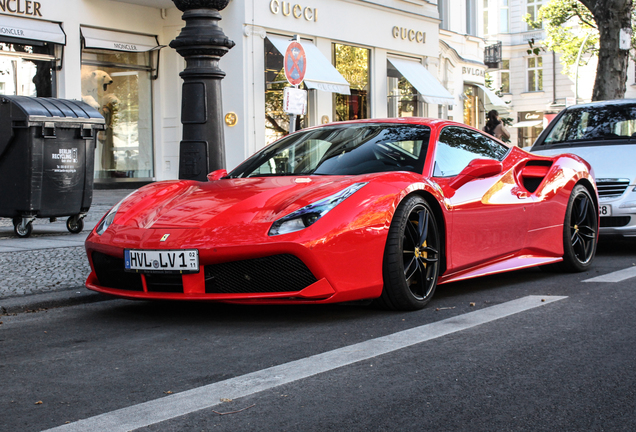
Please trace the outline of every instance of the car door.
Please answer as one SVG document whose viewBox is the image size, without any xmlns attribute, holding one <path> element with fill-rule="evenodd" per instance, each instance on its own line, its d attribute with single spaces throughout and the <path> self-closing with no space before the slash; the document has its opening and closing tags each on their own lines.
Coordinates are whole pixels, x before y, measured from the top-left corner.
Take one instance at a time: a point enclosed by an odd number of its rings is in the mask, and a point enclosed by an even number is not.
<svg viewBox="0 0 636 432">
<path fill-rule="evenodd" d="M 531 197 L 518 186 L 514 169 L 517 158 L 510 157 L 511 149 L 499 142 L 477 131 L 459 126 L 447 126 L 441 130 L 436 145 L 433 170 L 433 178 L 442 188 L 451 217 L 447 234 L 449 238 L 447 255 L 453 270 L 460 270 L 489 260 L 506 257 L 524 248 L 529 218 L 533 202 Z M 482 174 L 476 172 L 477 177 L 461 177 L 471 162 L 484 162 L 501 161 L 501 172 Z"/>
</svg>

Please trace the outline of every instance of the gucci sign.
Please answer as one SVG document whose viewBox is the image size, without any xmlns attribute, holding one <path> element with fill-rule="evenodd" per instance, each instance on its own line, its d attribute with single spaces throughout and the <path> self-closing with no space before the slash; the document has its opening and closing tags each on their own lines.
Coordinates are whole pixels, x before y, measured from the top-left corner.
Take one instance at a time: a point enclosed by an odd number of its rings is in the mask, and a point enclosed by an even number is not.
<svg viewBox="0 0 636 432">
<path fill-rule="evenodd" d="M 307 21 L 317 21 L 317 8 L 304 7 L 299 4 L 292 5 L 291 2 L 285 1 L 275 0 L 270 1 L 270 9 L 271 13 L 276 14 L 282 13 L 283 16 L 292 16 L 297 19 L 303 18 Z"/>
<path fill-rule="evenodd" d="M 403 27 L 395 26 L 392 29 L 392 33 L 394 38 L 401 38 L 402 40 L 406 40 L 413 41 L 419 43 L 425 43 L 426 39 L 426 33 L 421 31 L 417 31 L 413 29 L 408 29 Z"/>
</svg>

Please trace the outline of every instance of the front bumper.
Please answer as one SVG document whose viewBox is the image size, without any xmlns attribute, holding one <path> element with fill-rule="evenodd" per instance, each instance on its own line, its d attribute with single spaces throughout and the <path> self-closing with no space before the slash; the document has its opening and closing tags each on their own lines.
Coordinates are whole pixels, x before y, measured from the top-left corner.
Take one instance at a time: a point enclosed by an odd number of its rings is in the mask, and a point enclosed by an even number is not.
<svg viewBox="0 0 636 432">
<path fill-rule="evenodd" d="M 618 235 L 626 237 L 636 237 L 636 193 L 634 186 L 630 185 L 624 193 L 620 197 L 612 198 L 608 198 L 600 197 L 599 207 L 601 211 L 600 224 L 600 228 L 599 232 L 601 237 L 605 235 Z M 603 215 L 605 206 L 605 211 L 609 211 L 612 215 Z"/>
</svg>

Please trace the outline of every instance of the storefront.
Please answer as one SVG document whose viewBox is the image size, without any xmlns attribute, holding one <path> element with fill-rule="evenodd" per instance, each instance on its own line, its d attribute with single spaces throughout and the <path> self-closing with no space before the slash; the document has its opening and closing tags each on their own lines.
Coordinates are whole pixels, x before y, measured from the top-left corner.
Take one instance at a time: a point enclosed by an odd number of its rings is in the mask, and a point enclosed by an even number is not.
<svg viewBox="0 0 636 432">
<path fill-rule="evenodd" d="M 523 112 L 519 112 L 517 115 L 518 122 L 512 125 L 517 131 L 517 145 L 520 147 L 530 147 L 538 137 L 544 128 L 544 116 L 543 112 L 535 111 L 527 111 Z"/>
<path fill-rule="evenodd" d="M 507 104 L 490 89 L 486 88 L 485 81 L 486 66 L 479 59 L 483 54 L 483 41 L 475 37 L 460 35 L 443 29 L 440 33 L 440 66 L 443 84 L 455 95 L 456 105 L 448 107 L 447 111 L 440 111 L 439 117 L 461 122 L 479 129 L 483 129 L 486 119 L 487 112 L 494 109 L 503 114 L 507 113 Z M 459 51 L 465 54 L 460 55 Z"/>
<path fill-rule="evenodd" d="M 338 0 L 309 0 L 298 4 L 277 0 L 258 2 L 234 0 L 221 12 L 223 32 L 237 44 L 220 60 L 220 68 L 227 74 L 222 83 L 227 168 L 231 169 L 254 152 L 289 131 L 289 118 L 282 110 L 282 91 L 287 84 L 282 72 L 284 51 L 292 36 L 298 35 L 308 57 L 307 73 L 302 87 L 308 91 L 307 115 L 298 116 L 296 129 L 336 121 L 372 118 L 420 116 L 438 117 L 440 112 L 459 106 L 459 101 L 439 80 L 439 49 L 437 7 L 426 2 L 407 2 L 389 7 L 382 1 L 353 2 Z M 179 145 L 181 138 L 181 73 L 186 63 L 174 50 L 166 47 L 180 32 L 185 23 L 171 0 L 42 0 L 36 1 L 12 0 L 0 3 L 0 93 L 82 100 L 100 110 L 106 119 L 107 129 L 99 134 L 95 160 L 96 187 L 129 187 L 157 180 L 178 178 Z M 350 18 L 364 15 L 364 21 Z"/>
<path fill-rule="evenodd" d="M 404 3 L 401 11 L 386 7 L 382 1 L 356 2 L 332 0 L 297 3 L 273 0 L 266 2 L 245 4 L 243 12 L 232 3 L 223 12 L 223 29 L 238 45 L 220 62 L 227 75 L 224 81 L 224 110 L 235 112 L 239 120 L 236 126 L 226 130 L 228 166 L 234 166 L 244 157 L 286 133 L 289 128 L 289 118 L 282 110 L 282 91 L 287 84 L 283 73 L 283 55 L 291 38 L 298 35 L 307 55 L 307 73 L 302 87 L 308 91 L 308 107 L 306 115 L 297 117 L 296 129 L 336 121 L 372 118 L 438 115 L 438 104 L 453 104 L 453 97 L 437 79 L 437 11 L 435 5 Z M 238 99 L 228 100 L 226 88 L 245 89 Z M 244 36 L 240 41 L 229 31 L 239 25 Z M 241 104 L 241 97 L 249 100 L 251 105 Z M 364 16 L 365 20 L 351 20 L 355 16 Z M 242 148 L 232 148 L 239 143 L 244 143 Z"/>
</svg>

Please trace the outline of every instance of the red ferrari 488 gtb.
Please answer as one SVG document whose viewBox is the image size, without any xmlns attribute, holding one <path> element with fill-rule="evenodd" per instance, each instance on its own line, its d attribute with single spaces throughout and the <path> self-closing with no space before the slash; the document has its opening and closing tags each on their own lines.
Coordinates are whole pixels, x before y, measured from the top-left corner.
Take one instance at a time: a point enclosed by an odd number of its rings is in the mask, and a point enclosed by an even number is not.
<svg viewBox="0 0 636 432">
<path fill-rule="evenodd" d="M 92 271 L 86 285 L 93 290 L 131 299 L 203 300 L 240 303 L 326 303 L 370 299 L 389 309 L 410 310 L 422 308 L 431 298 L 438 284 L 523 268 L 554 263 L 567 271 L 587 270 L 595 255 L 598 226 L 598 195 L 589 164 L 575 155 L 537 156 L 503 143 L 475 129 L 450 121 L 411 118 L 343 122 L 310 128 L 293 133 L 262 149 L 228 174 L 224 171 L 210 173 L 208 182 L 182 180 L 155 182 L 132 193 L 109 211 L 85 241 Z"/>
</svg>

